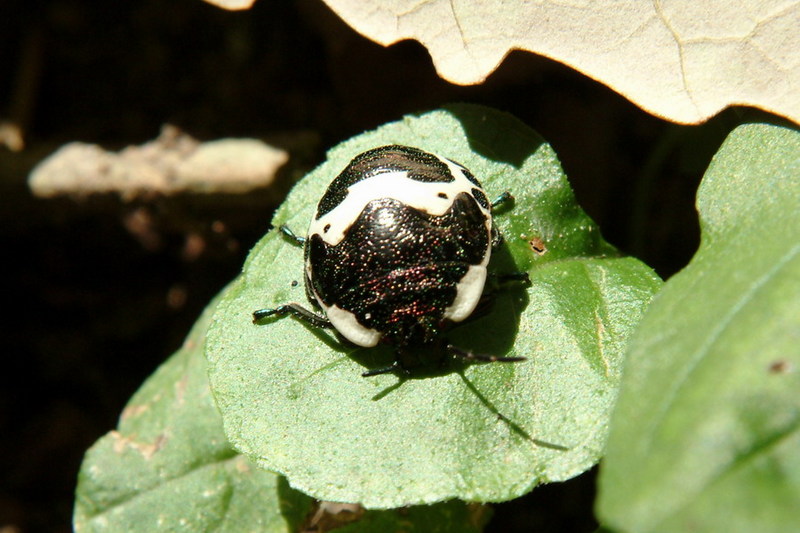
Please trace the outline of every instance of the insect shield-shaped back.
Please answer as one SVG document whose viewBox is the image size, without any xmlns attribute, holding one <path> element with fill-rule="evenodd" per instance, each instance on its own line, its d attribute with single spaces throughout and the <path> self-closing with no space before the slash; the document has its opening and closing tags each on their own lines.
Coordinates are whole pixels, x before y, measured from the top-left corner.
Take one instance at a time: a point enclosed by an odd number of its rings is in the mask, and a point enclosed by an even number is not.
<svg viewBox="0 0 800 533">
<path fill-rule="evenodd" d="M 471 314 L 480 300 L 486 279 L 492 240 L 491 206 L 479 182 L 460 164 L 415 148 L 393 145 L 374 149 L 357 156 L 333 181 L 320 201 L 309 229 L 305 247 L 306 290 L 318 303 L 335 329 L 356 345 L 370 347 L 382 340 L 401 346 L 433 341 L 443 321 L 460 322 Z"/>
</svg>

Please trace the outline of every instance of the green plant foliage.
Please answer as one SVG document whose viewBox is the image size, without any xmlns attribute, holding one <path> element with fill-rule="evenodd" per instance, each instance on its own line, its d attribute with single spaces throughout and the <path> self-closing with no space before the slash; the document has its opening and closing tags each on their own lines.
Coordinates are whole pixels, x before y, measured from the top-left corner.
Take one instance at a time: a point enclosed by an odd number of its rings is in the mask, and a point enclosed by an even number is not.
<svg viewBox="0 0 800 533">
<path fill-rule="evenodd" d="M 532 286 L 506 289 L 497 298 L 491 313 L 447 333 L 452 343 L 478 352 L 528 357 L 525 363 L 466 365 L 457 360 L 420 366 L 407 380 L 391 374 L 362 378 L 361 371 L 388 365 L 394 357 L 391 347 L 360 349 L 344 346 L 329 331 L 316 331 L 289 317 L 254 326 L 251 311 L 291 301 L 306 302 L 302 282 L 303 252 L 273 229 L 260 241 L 248 257 L 243 274 L 223 296 L 209 333 L 207 351 L 212 389 L 223 417 L 226 434 L 234 447 L 265 468 L 285 474 L 292 486 L 322 500 L 360 502 L 369 508 L 389 508 L 458 498 L 469 501 L 502 501 L 522 495 L 539 483 L 568 479 L 595 465 L 605 444 L 609 412 L 615 398 L 625 340 L 661 282 L 648 267 L 631 258 L 622 258 L 601 238 L 597 227 L 578 206 L 553 151 L 538 135 L 507 114 L 476 106 L 459 105 L 392 123 L 356 137 L 329 151 L 328 160 L 300 182 L 274 217 L 274 226 L 285 224 L 302 234 L 324 189 L 354 155 L 372 147 L 394 143 L 411 145 L 449 157 L 470 168 L 492 196 L 509 189 L 517 198 L 515 207 L 497 213 L 496 220 L 507 242 L 493 258 L 491 268 L 501 273 L 520 269 L 530 272 Z"/>
<path fill-rule="evenodd" d="M 222 422 L 209 391 L 203 344 L 211 314 L 208 309 L 194 327 L 184 344 L 137 392 L 123 412 L 118 429 L 101 438 L 87 453 L 80 471 L 73 522 L 77 531 L 248 531 L 285 532 L 296 531 L 311 507 L 312 499 L 289 488 L 283 478 L 258 468 L 231 448 L 222 430 Z"/>
<path fill-rule="evenodd" d="M 702 246 L 687 268 L 670 280 L 652 304 L 630 344 L 623 383 L 600 479 L 599 516 L 607 525 L 621 531 L 654 532 L 696 531 L 757 532 L 797 531 L 800 518 L 800 336 L 800 133 L 786 128 L 756 124 L 741 126 L 731 134 L 713 161 L 699 189 L 697 203 L 701 219 Z"/>
<path fill-rule="evenodd" d="M 341 526 L 342 533 L 365 533 L 414 529 L 445 533 L 479 533 L 490 516 L 489 508 L 452 501 L 431 506 L 411 507 L 395 511 L 371 511 L 356 514 L 351 520 L 319 511 L 326 506 L 314 506 L 311 498 L 291 488 L 283 477 L 259 468 L 231 448 L 222 430 L 222 421 L 209 391 L 203 344 L 215 301 L 197 322 L 183 346 L 136 393 L 122 414 L 119 428 L 100 439 L 87 453 L 79 475 L 74 518 L 75 531 L 223 531 L 296 532 L 304 527 L 323 524 Z"/>
</svg>

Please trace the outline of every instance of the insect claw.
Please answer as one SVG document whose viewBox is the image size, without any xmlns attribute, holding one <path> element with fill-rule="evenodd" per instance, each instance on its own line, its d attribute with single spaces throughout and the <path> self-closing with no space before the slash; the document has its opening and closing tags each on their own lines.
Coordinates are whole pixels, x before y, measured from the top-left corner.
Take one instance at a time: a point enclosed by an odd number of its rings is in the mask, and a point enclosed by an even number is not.
<svg viewBox="0 0 800 533">
<path fill-rule="evenodd" d="M 307 238 L 296 235 L 288 226 L 284 224 L 279 227 L 280 232 L 286 237 L 290 239 L 299 245 L 304 245 Z"/>
<path fill-rule="evenodd" d="M 496 208 L 507 203 L 511 203 L 515 200 L 513 196 L 509 191 L 505 191 L 498 196 L 491 204 L 491 208 Z"/>
<path fill-rule="evenodd" d="M 383 374 L 392 373 L 399 370 L 406 374 L 410 373 L 399 364 L 396 362 L 391 365 L 386 367 L 370 370 L 366 371 L 361 374 L 362 377 L 370 377 Z"/>
<path fill-rule="evenodd" d="M 278 312 L 275 308 L 266 308 L 264 309 L 257 310 L 252 313 L 252 320 L 254 324 L 256 324 L 266 317 L 272 316 Z"/>
</svg>

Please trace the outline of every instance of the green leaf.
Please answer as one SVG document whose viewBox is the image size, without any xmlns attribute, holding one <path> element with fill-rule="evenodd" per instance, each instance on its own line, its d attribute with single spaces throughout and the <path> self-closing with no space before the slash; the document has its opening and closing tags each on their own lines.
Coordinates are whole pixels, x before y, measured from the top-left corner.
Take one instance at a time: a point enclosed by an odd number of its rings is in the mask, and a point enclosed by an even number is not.
<svg viewBox="0 0 800 533">
<path fill-rule="evenodd" d="M 800 133 L 781 127 L 754 124 L 740 127 L 733 132 L 714 159 L 700 187 L 697 200 L 702 226 L 702 245 L 688 267 L 669 281 L 654 301 L 630 344 L 624 379 L 600 478 L 599 516 L 606 524 L 621 531 L 651 532 L 698 531 L 796 531 L 800 520 L 800 350 Z"/>
<path fill-rule="evenodd" d="M 311 498 L 289 488 L 283 478 L 258 468 L 230 447 L 222 429 L 222 422 L 209 391 L 206 360 L 203 355 L 203 342 L 211 316 L 209 310 L 197 323 L 182 347 L 137 392 L 123 412 L 118 429 L 101 438 L 87 453 L 80 471 L 73 522 L 77 531 L 254 531 L 285 532 L 296 531 L 311 507 Z"/>
<path fill-rule="evenodd" d="M 394 359 L 391 347 L 357 349 L 341 345 L 330 332 L 316 331 L 288 317 L 253 326 L 252 310 L 306 298 L 302 285 L 303 253 L 276 231 L 269 232 L 250 253 L 243 274 L 222 299 L 209 334 L 207 350 L 211 383 L 231 443 L 262 466 L 285 474 L 292 486 L 323 500 L 359 502 L 369 508 L 388 508 L 457 498 L 469 501 L 500 501 L 515 498 L 542 482 L 566 480 L 595 465 L 605 444 L 609 411 L 615 399 L 624 342 L 660 282 L 650 269 L 634 259 L 619 257 L 576 203 L 553 151 L 539 136 L 511 116 L 479 106 L 459 105 L 382 126 L 331 149 L 327 161 L 301 181 L 275 216 L 274 225 L 287 224 L 302 235 L 326 186 L 358 152 L 389 143 L 407 144 L 444 155 L 469 167 L 493 197 L 508 189 L 516 196 L 516 206 L 495 216 L 507 244 L 491 259 L 493 271 L 526 270 L 533 284 L 500 292 L 490 313 L 448 333 L 451 343 L 477 352 L 528 357 L 523 363 L 467 366 L 457 361 L 420 368 L 406 380 L 390 374 L 363 379 L 362 371 L 387 365 Z M 532 240 L 547 252 L 540 256 L 528 242 Z"/>
<path fill-rule="evenodd" d="M 101 438 L 87 453 L 79 475 L 74 518 L 76 531 L 223 531 L 294 532 L 319 524 L 342 526 L 342 533 L 370 533 L 376 531 L 401 531 L 410 527 L 438 533 L 479 533 L 490 517 L 490 509 L 454 501 L 428 506 L 410 507 L 394 511 L 371 511 L 343 519 L 326 505 L 314 505 L 311 498 L 289 487 L 284 478 L 259 468 L 231 448 L 222 430 L 222 420 L 213 402 L 208 385 L 206 360 L 203 354 L 204 339 L 216 301 L 212 303 L 197 323 L 182 347 L 137 392 L 123 412 L 118 429 Z"/>
</svg>

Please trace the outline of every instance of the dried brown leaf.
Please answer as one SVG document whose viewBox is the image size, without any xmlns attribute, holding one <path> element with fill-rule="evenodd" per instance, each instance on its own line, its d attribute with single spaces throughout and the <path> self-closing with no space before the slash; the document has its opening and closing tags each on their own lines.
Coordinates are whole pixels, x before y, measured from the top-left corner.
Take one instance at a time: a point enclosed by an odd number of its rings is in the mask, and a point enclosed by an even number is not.
<svg viewBox="0 0 800 533">
<path fill-rule="evenodd" d="M 796 0 L 743 0 L 738 2 L 677 0 L 593 2 L 585 0 L 538 1 L 506 0 L 471 2 L 448 0 L 325 0 L 327 4 L 358 32 L 385 46 L 404 39 L 416 39 L 428 48 L 439 75 L 452 83 L 467 85 L 483 82 L 513 49 L 527 50 L 562 62 L 607 85 L 651 113 L 676 122 L 699 123 L 732 104 L 752 105 L 800 122 L 800 6 Z"/>
</svg>

